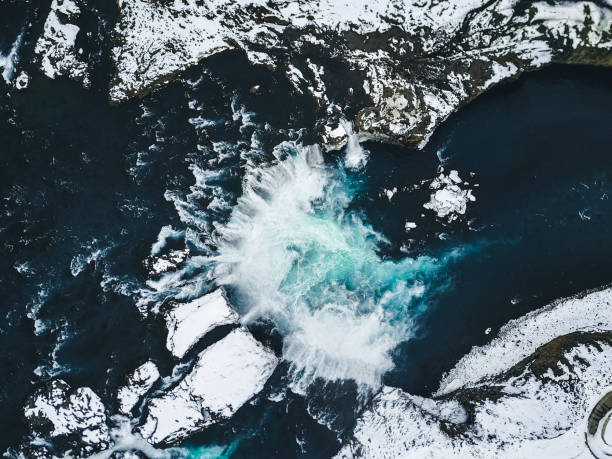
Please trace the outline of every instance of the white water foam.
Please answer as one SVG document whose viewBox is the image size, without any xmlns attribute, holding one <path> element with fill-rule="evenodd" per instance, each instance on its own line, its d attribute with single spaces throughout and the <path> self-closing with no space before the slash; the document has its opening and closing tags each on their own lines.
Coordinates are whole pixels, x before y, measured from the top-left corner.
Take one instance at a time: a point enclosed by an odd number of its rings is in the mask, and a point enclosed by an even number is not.
<svg viewBox="0 0 612 459">
<path fill-rule="evenodd" d="M 400 342 L 413 336 L 416 318 L 425 310 L 425 287 L 443 263 L 428 257 L 395 261 L 382 259 L 378 253 L 379 245 L 387 242 L 355 213 L 346 211 L 356 187 L 342 169 L 325 164 L 317 146 L 304 147 L 285 142 L 275 149 L 276 165 L 254 171 L 245 179 L 242 196 L 233 210 L 229 223 L 219 230 L 218 253 L 214 258 L 216 282 L 234 289 L 245 323 L 270 319 L 284 337 L 283 357 L 290 363 L 294 379 L 293 390 L 300 392 L 317 377 L 327 381 L 352 379 L 364 388 L 378 387 L 383 374 L 394 366 L 390 353 Z"/>
<path fill-rule="evenodd" d="M 24 32 L 22 30 L 17 37 L 10 50 L 8 54 L 4 55 L 0 54 L 0 66 L 3 70 L 2 73 L 2 77 L 8 85 L 12 80 L 16 63 L 17 63 L 17 54 L 23 38 Z"/>
<path fill-rule="evenodd" d="M 347 140 L 345 158 L 345 166 L 350 169 L 360 169 L 366 165 L 368 157 L 367 153 L 359 143 L 359 135 L 354 132 L 352 123 L 341 118 L 340 123 L 347 135 Z"/>
</svg>

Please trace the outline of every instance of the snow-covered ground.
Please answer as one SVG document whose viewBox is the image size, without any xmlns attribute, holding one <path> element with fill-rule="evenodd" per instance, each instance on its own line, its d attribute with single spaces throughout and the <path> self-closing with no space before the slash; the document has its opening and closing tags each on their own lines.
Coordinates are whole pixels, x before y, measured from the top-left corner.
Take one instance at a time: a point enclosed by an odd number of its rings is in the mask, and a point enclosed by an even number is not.
<svg viewBox="0 0 612 459">
<path fill-rule="evenodd" d="M 436 396 L 447 394 L 458 388 L 468 386 L 486 378 L 499 374 L 504 370 L 511 367 L 533 353 L 541 346 L 557 337 L 575 332 L 608 331 L 612 330 L 612 292 L 609 288 L 586 294 L 558 300 L 543 308 L 531 312 L 517 319 L 511 321 L 500 329 L 497 335 L 489 344 L 472 348 L 441 381 Z"/>
<path fill-rule="evenodd" d="M 224 325 L 237 324 L 239 319 L 237 312 L 229 305 L 222 289 L 218 289 L 189 303 L 179 303 L 165 315 L 168 330 L 167 347 L 176 358 L 181 358 L 203 337 L 215 328 Z"/>
<path fill-rule="evenodd" d="M 176 442 L 199 430 L 222 419 L 229 418 L 245 403 L 261 390 L 279 362 L 274 354 L 253 338 L 249 332 L 242 328 L 238 328 L 200 353 L 192 370 L 175 388 L 160 397 L 152 399 L 147 406 L 148 415 L 144 424 L 139 428 L 140 434 L 154 444 L 167 444 Z"/>
<path fill-rule="evenodd" d="M 41 70 L 50 78 L 55 78 L 59 76 L 67 76 L 81 82 L 84 86 L 89 86 L 89 76 L 87 64 L 80 59 L 79 55 L 83 51 L 76 48 L 76 39 L 80 29 L 77 23 L 81 10 L 74 0 L 53 0 L 50 12 L 45 23 L 43 33 L 36 44 L 35 53 L 39 59 Z"/>
<path fill-rule="evenodd" d="M 110 440 L 105 409 L 100 397 L 87 387 L 83 387 L 73 390 L 64 380 L 54 380 L 34 394 L 26 403 L 24 410 L 24 416 L 30 423 L 35 433 L 45 434 L 52 438 L 68 435 L 73 435 L 78 437 L 85 453 L 89 453 L 108 446 Z"/>
<path fill-rule="evenodd" d="M 610 391 L 612 383 L 612 339 L 610 335 L 612 315 L 612 290 L 607 289 L 561 300 L 507 324 L 489 345 L 474 348 L 443 379 L 439 389 L 432 399 L 424 399 L 387 386 L 374 400 L 371 408 L 362 414 L 349 441 L 337 457 L 430 457 L 434 458 L 459 457 L 593 457 L 585 439 L 588 418 L 597 402 Z M 603 422 L 600 425 L 598 436 L 590 436 L 589 444 L 605 448 Z"/>
<path fill-rule="evenodd" d="M 117 71 L 110 90 L 110 100 L 117 102 L 143 94 L 173 78 L 183 70 L 209 56 L 230 49 L 242 49 L 253 63 L 284 71 L 297 94 L 310 94 L 319 108 L 321 117 L 340 118 L 345 106 L 363 103 L 363 92 L 369 103 L 354 117 L 355 124 L 362 135 L 423 146 L 439 124 L 458 108 L 490 87 L 551 62 L 605 63 L 612 50 L 612 42 L 606 37 L 612 23 L 611 7 L 593 2 L 560 3 L 534 2 L 526 9 L 513 0 L 424 1 L 394 0 L 382 2 L 324 0 L 319 2 L 296 0 L 280 3 L 245 0 L 199 2 L 195 0 L 167 2 L 162 5 L 144 0 L 123 0 L 115 33 L 119 38 L 112 52 Z M 337 101 L 331 96 L 343 82 L 329 77 L 326 66 L 312 58 L 313 50 L 323 58 L 331 58 L 348 69 L 361 88 L 348 88 L 348 95 Z M 321 137 L 337 145 L 333 123 L 321 126 Z M 367 37 L 371 34 L 387 33 L 387 38 L 376 44 Z M 296 38 L 287 31 L 297 29 L 304 31 Z M 300 57 L 304 49 L 310 50 L 308 56 Z M 586 48 L 592 53 L 578 53 Z"/>
<path fill-rule="evenodd" d="M 128 416 L 131 411 L 136 405 L 142 396 L 146 394 L 160 377 L 160 373 L 155 363 L 151 361 L 147 361 L 136 369 L 132 374 L 127 377 L 127 384 L 119 389 L 117 396 L 119 407 L 119 412 Z"/>
</svg>

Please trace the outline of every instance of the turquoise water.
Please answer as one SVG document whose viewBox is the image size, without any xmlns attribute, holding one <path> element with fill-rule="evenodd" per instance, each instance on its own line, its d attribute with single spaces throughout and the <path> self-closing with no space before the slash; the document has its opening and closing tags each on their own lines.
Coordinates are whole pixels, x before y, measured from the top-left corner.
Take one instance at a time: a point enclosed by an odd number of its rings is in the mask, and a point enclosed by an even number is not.
<svg viewBox="0 0 612 459">
<path fill-rule="evenodd" d="M 556 298 L 611 281 L 612 229 L 611 80 L 609 71 L 555 67 L 483 96 L 448 121 L 423 152 L 369 141 L 369 154 L 346 157 L 346 151 L 321 153 L 300 144 L 312 144 L 314 136 L 298 131 L 315 123 L 302 99 L 292 96 L 287 82 L 272 72 L 248 66 L 244 57 L 229 53 L 196 66 L 186 76 L 199 83 L 176 82 L 138 102 L 109 108 L 104 84 L 95 81 L 91 92 L 65 80 L 49 80 L 32 70 L 30 88 L 9 97 L 0 79 L 0 133 L 2 137 L 0 259 L 2 300 L 0 402 L 2 406 L 0 450 L 16 446 L 28 435 L 20 411 L 26 397 L 52 377 L 61 377 L 75 387 L 90 386 L 114 413 L 117 388 L 124 383 L 126 374 L 151 357 L 168 377 L 176 364 L 165 348 L 166 330 L 162 319 L 152 311 L 145 319 L 136 306 L 163 308 L 168 299 L 190 299 L 223 283 L 253 333 L 285 358 L 262 392 L 232 417 L 190 438 L 187 447 L 193 457 L 330 457 L 336 452 L 367 398 L 358 396 L 382 383 L 424 395 L 436 389 L 441 374 L 474 345 L 485 343 L 502 324 Z M 440 166 L 468 181 L 477 201 L 468 203 L 466 215 L 450 223 L 424 208 Z M 187 266 L 163 279 L 150 279 L 144 264 L 163 227 L 175 230 L 156 250 L 190 249 Z M 7 54 L 24 20 L 13 21 L 1 51 Z M 61 457 L 70 439 L 59 439 L 56 453 Z M 248 90 L 260 84 L 259 96 Z M 194 126 L 199 116 L 207 127 Z M 406 222 L 417 226 L 406 232 Z"/>
<path fill-rule="evenodd" d="M 439 257 L 423 256 L 392 259 L 381 254 L 380 249 L 391 244 L 383 234 L 374 230 L 360 212 L 347 208 L 365 185 L 362 171 L 346 169 L 342 161 L 326 163 L 317 146 L 305 147 L 286 142 L 275 149 L 276 163 L 266 168 L 258 168 L 246 179 L 243 192 L 227 224 L 221 228 L 214 276 L 217 283 L 230 287 L 238 301 L 245 322 L 272 321 L 283 337 L 283 356 L 291 365 L 294 390 L 304 393 L 307 385 L 318 377 L 326 381 L 353 380 L 371 390 L 380 386 L 382 375 L 393 367 L 391 352 L 399 343 L 413 337 L 419 316 L 428 310 L 428 300 L 432 292 L 443 288 L 449 279 L 441 276 L 451 261 L 459 257 L 462 249 L 457 248 Z"/>
</svg>

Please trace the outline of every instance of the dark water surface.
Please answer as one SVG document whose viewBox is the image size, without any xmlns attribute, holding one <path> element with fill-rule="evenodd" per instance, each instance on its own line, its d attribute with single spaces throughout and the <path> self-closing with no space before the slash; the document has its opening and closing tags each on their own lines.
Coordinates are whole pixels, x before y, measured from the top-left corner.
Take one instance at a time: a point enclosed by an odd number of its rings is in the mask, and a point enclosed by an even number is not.
<svg viewBox="0 0 612 459">
<path fill-rule="evenodd" d="M 274 128 L 262 138 L 265 149 L 296 135 L 287 129 L 311 126 L 315 122 L 307 103 L 289 96 L 287 83 L 270 72 L 248 70 L 241 56 L 229 54 L 193 69 L 186 78 L 199 84 L 177 82 L 141 101 L 109 108 L 102 87 L 87 92 L 74 83 L 49 80 L 34 74 L 28 90 L 8 97 L 0 80 L 2 109 L 0 113 L 0 305 L 4 319 L 0 324 L 0 451 L 18 444 L 25 432 L 20 410 L 26 396 L 44 381 L 60 376 L 74 386 L 88 385 L 112 408 L 117 388 L 125 374 L 152 357 L 165 375 L 172 371 L 161 321 L 140 318 L 133 295 L 148 278 L 143 262 L 163 225 L 186 228 L 166 191 L 186 199 L 194 180 L 190 167 L 213 153 L 201 149 L 223 139 L 246 151 L 251 130 L 236 120 L 231 100 L 252 112 L 255 123 L 269 122 Z M 612 70 L 553 66 L 488 93 L 448 120 L 423 152 L 369 142 L 370 159 L 360 179 L 364 186 L 352 204 L 374 228 L 391 240 L 380 252 L 391 259 L 401 257 L 400 246 L 408 246 L 410 255 L 435 255 L 456 247 L 471 248 L 445 272 L 448 287 L 431 296 L 416 339 L 401 344 L 394 352 L 395 367 L 383 381 L 416 394 L 431 394 L 442 374 L 472 347 L 491 339 L 484 333 L 556 298 L 611 282 L 612 190 Z M 257 401 L 242 408 L 234 418 L 192 438 L 188 445 L 231 445 L 236 457 L 327 457 L 339 449 L 338 436 L 351 427 L 355 413 L 351 385 L 315 385 L 306 398 L 288 393 L 277 402 L 267 398 L 285 387 L 285 368 L 280 366 Z M 421 206 L 429 200 L 429 187 L 410 188 L 437 175 L 441 157 L 446 172 L 454 169 L 471 184 L 476 199 L 462 219 L 446 224 Z M 245 160 L 231 156 L 219 162 L 218 184 L 234 203 L 240 192 Z M 205 129 L 195 129 L 188 103 L 194 100 L 204 107 L 200 112 L 214 122 Z M 189 202 L 204 209 L 210 198 L 201 196 Z M 249 94 L 252 85 L 261 83 L 263 96 Z M 382 191 L 396 187 L 400 190 L 390 201 Z M 405 221 L 417 222 L 417 228 L 406 234 Z M 222 209 L 213 219 L 221 222 L 229 216 Z M 264 329 L 255 331 L 276 344 Z M 330 422 L 340 434 L 323 426 Z"/>
</svg>

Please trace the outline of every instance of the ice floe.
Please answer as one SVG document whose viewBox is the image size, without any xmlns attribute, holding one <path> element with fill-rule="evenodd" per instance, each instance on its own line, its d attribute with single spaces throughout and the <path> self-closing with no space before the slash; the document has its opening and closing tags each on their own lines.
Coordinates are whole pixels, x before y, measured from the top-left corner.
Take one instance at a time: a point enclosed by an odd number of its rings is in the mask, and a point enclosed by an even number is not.
<svg viewBox="0 0 612 459">
<path fill-rule="evenodd" d="M 451 170 L 447 176 L 442 171 L 438 177 L 434 179 L 430 185 L 430 189 L 434 190 L 430 196 L 430 200 L 422 206 L 425 208 L 434 211 L 439 218 L 447 218 L 449 222 L 457 219 L 460 215 L 464 215 L 467 209 L 467 204 L 476 200 L 471 189 L 464 190 L 459 185 L 463 184 L 456 170 Z"/>
</svg>

